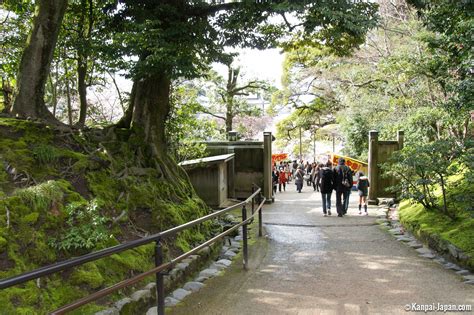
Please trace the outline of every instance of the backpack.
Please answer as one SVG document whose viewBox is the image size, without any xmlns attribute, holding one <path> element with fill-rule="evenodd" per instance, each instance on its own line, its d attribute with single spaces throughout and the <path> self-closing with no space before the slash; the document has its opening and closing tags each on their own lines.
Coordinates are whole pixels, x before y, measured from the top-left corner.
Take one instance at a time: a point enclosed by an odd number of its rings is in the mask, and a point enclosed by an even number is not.
<svg viewBox="0 0 474 315">
<path fill-rule="evenodd" d="M 350 170 L 347 166 L 346 168 L 343 168 L 342 171 L 343 178 L 342 179 L 342 184 L 343 186 L 348 188 L 352 187 L 352 184 L 349 179 L 348 172 L 350 172 Z"/>
<path fill-rule="evenodd" d="M 333 173 L 333 171 L 329 168 L 323 168 L 321 174 L 320 183 L 321 189 L 325 190 L 329 190 L 332 189 Z"/>
</svg>

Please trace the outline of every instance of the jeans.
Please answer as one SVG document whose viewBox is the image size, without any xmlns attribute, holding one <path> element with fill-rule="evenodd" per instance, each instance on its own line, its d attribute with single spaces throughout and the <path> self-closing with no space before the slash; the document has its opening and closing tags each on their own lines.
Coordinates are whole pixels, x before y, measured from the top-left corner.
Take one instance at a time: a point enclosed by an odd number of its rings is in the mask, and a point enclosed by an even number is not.
<svg viewBox="0 0 474 315">
<path fill-rule="evenodd" d="M 343 215 L 347 213 L 347 210 L 349 202 L 350 190 L 337 190 L 336 193 L 336 203 L 337 211 L 338 215 Z"/>
<path fill-rule="evenodd" d="M 350 196 L 351 192 L 349 189 L 348 191 L 344 191 L 343 195 L 344 205 L 344 214 L 346 214 L 348 209 L 349 201 Z"/>
<path fill-rule="evenodd" d="M 301 192 L 303 186 L 303 182 L 298 182 L 300 183 L 296 183 L 297 191 L 300 192 Z"/>
<path fill-rule="evenodd" d="M 321 193 L 322 199 L 323 213 L 326 214 L 328 209 L 330 212 L 331 206 L 331 198 L 332 192 L 328 193 Z"/>
</svg>

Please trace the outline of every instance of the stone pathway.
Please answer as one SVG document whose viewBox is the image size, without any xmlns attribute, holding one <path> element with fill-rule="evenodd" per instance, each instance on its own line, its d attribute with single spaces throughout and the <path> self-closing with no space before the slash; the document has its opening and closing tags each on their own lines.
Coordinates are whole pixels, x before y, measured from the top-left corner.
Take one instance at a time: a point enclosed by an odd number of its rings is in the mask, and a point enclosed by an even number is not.
<svg viewBox="0 0 474 315">
<path fill-rule="evenodd" d="M 377 214 L 375 208 L 369 208 L 369 216 L 359 216 L 355 206 L 357 196 L 353 194 L 348 216 L 341 218 L 336 216 L 322 217 L 320 195 L 312 192 L 312 188 L 305 186 L 302 194 L 291 191 L 277 194 L 275 203 L 265 207 L 264 218 L 268 241 L 257 241 L 250 253 L 250 269 L 242 272 L 240 261 L 236 261 L 223 275 L 208 280 L 198 292 L 189 295 L 176 306 L 170 309 L 166 314 L 384 314 L 403 314 L 407 307 L 414 308 L 432 304 L 469 305 L 474 308 L 474 286 L 462 282 L 462 275 L 441 265 L 434 260 L 423 258 L 414 248 L 423 249 L 410 238 L 399 241 L 376 224 Z M 412 243 L 412 248 L 404 243 Z"/>
</svg>

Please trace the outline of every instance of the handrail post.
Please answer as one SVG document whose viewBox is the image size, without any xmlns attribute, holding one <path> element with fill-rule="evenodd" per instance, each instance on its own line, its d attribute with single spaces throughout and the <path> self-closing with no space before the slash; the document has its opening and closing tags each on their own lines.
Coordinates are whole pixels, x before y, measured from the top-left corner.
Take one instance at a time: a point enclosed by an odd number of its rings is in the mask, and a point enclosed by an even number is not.
<svg viewBox="0 0 474 315">
<path fill-rule="evenodd" d="M 253 216 L 254 213 L 254 203 L 255 197 L 256 196 L 252 197 L 252 210 L 251 212 Z M 252 186 L 252 190 L 251 188 L 252 195 L 253 195 L 255 191 L 255 187 L 253 184 Z"/>
<path fill-rule="evenodd" d="M 247 224 L 243 224 L 242 229 L 243 229 L 242 233 L 243 243 L 243 266 L 244 270 L 247 270 L 248 264 L 248 255 L 247 236 Z M 247 214 L 246 205 L 243 205 L 242 212 L 242 221 L 246 221 L 247 217 Z"/>
<path fill-rule="evenodd" d="M 263 234 L 263 225 L 262 212 L 262 208 L 264 207 L 260 207 L 259 210 L 258 218 L 259 224 L 259 230 L 258 234 L 260 238 Z M 259 197 L 259 207 L 262 201 L 262 195 L 260 192 Z"/>
<path fill-rule="evenodd" d="M 165 296 L 164 287 L 164 276 L 162 272 L 158 272 L 157 274 L 156 272 L 156 282 L 157 304 L 157 314 L 160 315 L 165 315 L 165 299 L 164 294 Z M 155 266 L 157 267 L 163 264 L 163 252 L 161 243 L 161 239 L 157 239 L 155 243 Z"/>
</svg>

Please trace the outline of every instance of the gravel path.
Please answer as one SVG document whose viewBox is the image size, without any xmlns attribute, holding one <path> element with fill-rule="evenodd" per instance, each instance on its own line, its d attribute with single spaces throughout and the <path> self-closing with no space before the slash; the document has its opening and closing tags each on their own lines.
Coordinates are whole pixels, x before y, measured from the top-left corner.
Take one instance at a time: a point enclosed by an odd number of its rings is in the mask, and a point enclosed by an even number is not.
<svg viewBox="0 0 474 315">
<path fill-rule="evenodd" d="M 375 225 L 376 209 L 369 209 L 369 216 L 359 216 L 355 205 L 357 195 L 353 194 L 348 216 L 341 218 L 333 215 L 323 218 L 319 193 L 313 193 L 312 188 L 305 186 L 301 195 L 293 191 L 294 185 L 289 184 L 290 191 L 277 194 L 275 203 L 264 208 L 264 219 L 268 241 L 262 240 L 252 246 L 250 254 L 250 269 L 245 272 L 241 271 L 240 259 L 222 276 L 209 280 L 202 290 L 190 296 L 167 314 L 382 314 L 406 314 L 405 308 L 407 304 L 417 303 L 418 309 L 423 304 L 470 304 L 474 309 L 474 286 L 461 283 L 461 278 L 453 272 L 445 269 L 434 261 L 419 257 L 416 251 L 398 241 Z"/>
</svg>

